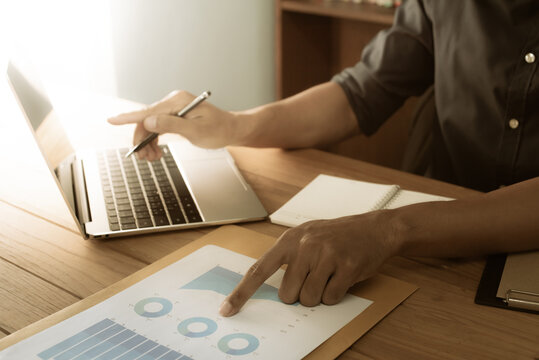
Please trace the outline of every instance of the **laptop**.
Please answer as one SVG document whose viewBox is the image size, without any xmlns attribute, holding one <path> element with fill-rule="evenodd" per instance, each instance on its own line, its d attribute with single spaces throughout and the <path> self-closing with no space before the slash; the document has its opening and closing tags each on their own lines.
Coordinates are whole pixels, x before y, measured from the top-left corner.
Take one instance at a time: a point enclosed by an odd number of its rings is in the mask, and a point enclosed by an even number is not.
<svg viewBox="0 0 539 360">
<path fill-rule="evenodd" d="M 253 190 L 241 175 L 231 156 L 226 149 L 209 150 L 196 147 L 186 141 L 172 142 L 162 146 L 163 157 L 156 161 L 137 160 L 135 156 L 124 158 L 129 148 L 91 149 L 78 151 L 61 160 L 54 159 L 58 152 L 40 137 L 53 120 L 54 109 L 35 72 L 28 63 L 12 60 L 8 63 L 7 77 L 36 141 L 75 220 L 84 238 L 104 238 L 260 220 L 268 215 Z M 60 139 L 54 144 L 69 144 L 68 139 Z M 61 129 L 56 129 L 55 136 L 63 137 Z"/>
</svg>

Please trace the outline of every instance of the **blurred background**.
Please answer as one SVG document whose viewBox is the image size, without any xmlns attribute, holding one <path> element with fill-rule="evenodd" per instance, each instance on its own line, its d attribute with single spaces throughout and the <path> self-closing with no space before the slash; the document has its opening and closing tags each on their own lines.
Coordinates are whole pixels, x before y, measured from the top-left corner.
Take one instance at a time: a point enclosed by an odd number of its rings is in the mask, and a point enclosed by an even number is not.
<svg viewBox="0 0 539 360">
<path fill-rule="evenodd" d="M 116 96 L 143 103 L 152 103 L 175 89 L 183 89 L 196 94 L 207 89 L 213 91 L 211 102 L 227 110 L 240 110 L 272 101 L 275 97 L 274 14 L 274 1 L 262 0 L 104 0 L 82 1 L 54 0 L 2 0 L 0 4 L 0 56 L 3 65 L 10 49 L 22 47 L 36 64 L 46 85 L 53 83 L 54 87 L 95 92 L 106 95 Z"/>
</svg>

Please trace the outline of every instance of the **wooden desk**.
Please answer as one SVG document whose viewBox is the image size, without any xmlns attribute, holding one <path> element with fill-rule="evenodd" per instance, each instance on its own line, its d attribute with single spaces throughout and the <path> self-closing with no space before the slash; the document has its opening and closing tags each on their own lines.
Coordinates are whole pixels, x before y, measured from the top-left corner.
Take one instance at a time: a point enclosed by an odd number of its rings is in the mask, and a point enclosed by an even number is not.
<svg viewBox="0 0 539 360">
<path fill-rule="evenodd" d="M 7 136 L 0 149 L 0 159 L 7 169 L 3 171 L 0 190 L 0 338 L 10 334 L 106 287 L 208 232 L 211 228 L 173 232 L 103 241 L 84 241 L 77 232 L 64 204 L 31 142 L 24 124 L 19 126 L 20 118 L 16 106 L 11 100 L 6 103 L 5 93 L 1 94 L 3 104 L 0 131 Z M 421 288 L 342 355 L 342 359 L 424 359 L 539 358 L 539 316 L 475 305 L 473 300 L 485 259 L 436 260 L 397 257 L 390 260 L 380 269 L 382 273 L 416 284 Z M 397 183 L 406 188 L 458 198 L 474 195 L 473 191 L 316 150 L 284 151 L 273 149 L 230 148 L 240 170 L 257 193 L 268 212 L 273 212 L 319 173 L 384 183 Z M 97 126 L 107 130 L 99 138 L 115 143 L 128 143 L 131 129 L 111 129 L 104 122 L 104 113 L 113 113 L 119 109 L 104 101 L 98 105 L 92 100 L 93 107 L 86 105 L 78 108 L 98 110 L 82 115 L 82 124 L 92 125 L 84 131 L 90 139 Z M 246 228 L 278 237 L 286 228 L 264 221 L 241 225 Z M 27 148 L 23 155 L 16 153 Z"/>
</svg>

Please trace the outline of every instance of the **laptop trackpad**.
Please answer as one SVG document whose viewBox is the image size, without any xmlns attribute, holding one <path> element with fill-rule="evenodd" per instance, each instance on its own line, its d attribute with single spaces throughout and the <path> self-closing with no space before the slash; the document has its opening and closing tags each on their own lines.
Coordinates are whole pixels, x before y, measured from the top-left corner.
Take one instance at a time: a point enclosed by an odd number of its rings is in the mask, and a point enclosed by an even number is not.
<svg viewBox="0 0 539 360">
<path fill-rule="evenodd" d="M 182 161 L 182 166 L 186 180 L 201 211 L 205 221 L 217 221 L 227 219 L 239 219 L 251 217 L 258 207 L 257 201 L 253 201 L 254 194 L 238 172 L 234 170 L 233 165 L 229 164 L 230 159 L 220 158 L 199 159 L 190 161 Z"/>
</svg>

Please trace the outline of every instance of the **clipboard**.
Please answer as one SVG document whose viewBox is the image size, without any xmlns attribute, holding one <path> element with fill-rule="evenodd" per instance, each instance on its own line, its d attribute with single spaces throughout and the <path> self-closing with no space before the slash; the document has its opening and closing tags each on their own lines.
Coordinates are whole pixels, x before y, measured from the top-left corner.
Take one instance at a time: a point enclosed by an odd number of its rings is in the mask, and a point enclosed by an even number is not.
<svg viewBox="0 0 539 360">
<path fill-rule="evenodd" d="M 515 286 L 510 283 L 504 286 L 508 289 L 504 291 L 500 291 L 500 287 L 508 261 L 508 254 L 496 254 L 488 257 L 476 294 L 475 303 L 479 304 L 512 310 L 525 312 L 539 314 L 539 291 L 534 289 L 520 288 L 522 285 Z M 539 257 L 539 252 L 523 254 L 515 255 L 518 256 Z M 537 288 L 539 288 L 539 278 L 537 278 Z"/>
<path fill-rule="evenodd" d="M 221 227 L 207 234 L 133 274 L 93 295 L 12 334 L 0 340 L 0 351 L 65 320 L 99 303 L 120 292 L 206 245 L 215 245 L 254 258 L 258 258 L 275 243 L 275 238 L 236 226 L 231 225 Z M 346 350 L 358 339 L 387 315 L 416 290 L 416 286 L 388 276 L 378 275 L 351 288 L 350 293 L 374 301 L 370 306 L 310 353 L 304 359 L 323 359 L 334 358 Z"/>
</svg>

